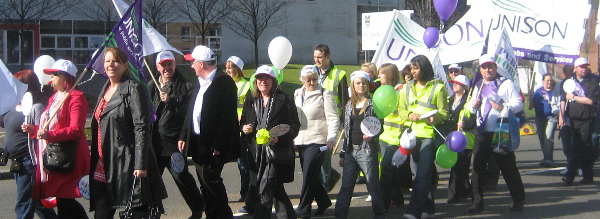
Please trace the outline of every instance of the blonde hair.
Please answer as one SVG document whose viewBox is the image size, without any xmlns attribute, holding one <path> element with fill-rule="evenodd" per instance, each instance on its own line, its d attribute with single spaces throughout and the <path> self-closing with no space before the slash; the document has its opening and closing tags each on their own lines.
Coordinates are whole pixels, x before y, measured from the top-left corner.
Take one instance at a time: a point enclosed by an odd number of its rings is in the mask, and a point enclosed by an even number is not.
<svg viewBox="0 0 600 219">
<path fill-rule="evenodd" d="M 385 81 L 389 83 L 389 85 L 390 85 L 394 86 L 400 82 L 400 73 L 398 69 L 395 64 L 387 63 L 385 64 L 383 64 L 379 69 L 379 74 L 383 74 L 385 78 Z"/>
<path fill-rule="evenodd" d="M 351 81 L 351 95 L 350 99 L 352 106 L 352 108 L 355 108 L 360 99 L 357 92 L 356 91 L 354 83 L 354 81 L 359 80 L 360 80 L 368 86 L 369 85 L 369 81 L 367 79 L 363 78 L 358 78 L 356 79 Z M 365 98 L 369 98 L 369 92 L 365 92 L 364 96 Z M 366 107 L 365 105 L 364 107 Z"/>
<path fill-rule="evenodd" d="M 361 66 L 361 68 L 365 68 L 368 70 L 365 72 L 369 73 L 369 76 L 373 78 L 376 78 L 376 75 L 378 72 L 377 66 L 373 63 L 372 63 L 366 62 L 368 63 L 363 63 Z"/>
</svg>

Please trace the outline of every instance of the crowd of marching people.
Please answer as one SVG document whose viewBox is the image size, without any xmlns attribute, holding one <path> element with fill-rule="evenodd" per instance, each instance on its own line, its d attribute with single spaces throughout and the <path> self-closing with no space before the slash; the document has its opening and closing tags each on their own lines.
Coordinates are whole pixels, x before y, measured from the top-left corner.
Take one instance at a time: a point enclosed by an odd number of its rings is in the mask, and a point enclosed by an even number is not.
<svg viewBox="0 0 600 219">
<path fill-rule="evenodd" d="M 484 192 L 496 184 L 501 172 L 513 201 L 510 211 L 522 211 L 525 205 L 525 190 L 515 155 L 519 142 L 518 130 L 523 122 L 524 98 L 514 84 L 499 74 L 495 57 L 485 54 L 478 61 L 479 77 L 469 78 L 458 64 L 448 66 L 448 86 L 435 76 L 432 64 L 426 56 L 416 55 L 407 66 L 363 64 L 358 71 L 346 72 L 333 63 L 329 46 L 321 44 L 314 47 L 314 65 L 305 65 L 299 73 L 300 88 L 289 94 L 280 88 L 276 69 L 268 65 L 259 66 L 251 79 L 244 76 L 244 60 L 233 55 L 224 63 L 217 63 L 214 52 L 201 44 L 184 56 L 197 78 L 188 82 L 179 71 L 174 54 L 167 50 L 156 55 L 157 79 L 146 84 L 132 79 L 127 55 L 117 47 L 104 50 L 103 62 L 107 80 L 91 110 L 83 92 L 76 88 L 77 67 L 69 60 L 59 60 L 43 71 L 52 76 L 53 93 L 48 95 L 47 85 L 41 84 L 31 69 L 18 72 L 13 76 L 27 85 L 32 99 L 1 116 L 0 124 L 6 129 L 4 146 L 10 158 L 17 186 L 16 218 L 33 218 L 35 212 L 40 218 L 87 218 L 86 210 L 76 199 L 83 196 L 89 199 L 94 218 L 112 218 L 117 214 L 122 218 L 138 215 L 144 218 L 158 218 L 166 211 L 161 203 L 168 195 L 161 176 L 167 168 L 191 213 L 191 218 L 233 219 L 222 174 L 225 163 L 237 162 L 241 181 L 240 201 L 246 205 L 237 211 L 262 219 L 271 218 L 273 206 L 277 218 L 308 218 L 324 214 L 333 204 L 329 194 L 341 177 L 335 208 L 335 218 L 349 218 L 353 193 L 359 177 L 364 179 L 375 218 L 385 218 L 389 208 L 405 208 L 404 218 L 433 218 L 435 214 L 435 192 L 438 185 L 438 167 L 450 168 L 447 204 L 472 201 L 467 213 L 475 214 L 484 211 Z M 543 157 L 541 167 L 554 167 L 554 132 L 559 131 L 568 168 L 561 179 L 565 185 L 573 185 L 575 176 L 582 175 L 581 184 L 593 183 L 593 164 L 598 155 L 600 128 L 598 104 L 600 100 L 599 76 L 592 74 L 586 58 L 578 58 L 572 66 L 566 65 L 559 83 L 549 74 L 543 76 L 543 85 L 530 96 Z M 303 173 L 299 204 L 295 209 L 283 185 L 294 180 L 297 156 Z M 384 113 L 377 99 L 380 88 L 389 89 L 394 99 L 391 111 Z M 40 202 L 50 197 L 56 197 L 57 212 L 43 207 Z M 91 139 L 86 139 L 85 126 L 87 116 L 91 114 Z M 341 175 L 331 166 L 332 156 L 339 156 Z M 190 156 L 199 184 L 187 168 Z M 463 145 L 455 145 L 454 138 L 463 139 Z"/>
</svg>

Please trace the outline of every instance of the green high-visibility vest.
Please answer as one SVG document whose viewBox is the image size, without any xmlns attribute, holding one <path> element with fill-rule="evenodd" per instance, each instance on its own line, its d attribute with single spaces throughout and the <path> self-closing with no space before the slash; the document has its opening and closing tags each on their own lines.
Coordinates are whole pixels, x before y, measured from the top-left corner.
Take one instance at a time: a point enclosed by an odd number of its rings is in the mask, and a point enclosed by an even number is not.
<svg viewBox="0 0 600 219">
<path fill-rule="evenodd" d="M 335 99 L 338 106 L 341 106 L 341 98 L 339 95 L 339 83 L 340 85 L 342 79 L 346 76 L 346 72 L 337 68 L 335 65 L 329 72 L 325 79 L 323 80 L 322 84 L 322 88 L 328 91 L 332 91 L 333 94 Z"/>
<path fill-rule="evenodd" d="M 238 90 L 237 93 L 238 100 L 237 109 L 238 118 L 241 118 L 242 113 L 243 109 L 244 102 L 248 92 L 251 86 L 250 87 L 250 82 L 244 78 L 240 78 L 236 83 L 237 89 Z"/>
<path fill-rule="evenodd" d="M 406 85 L 400 93 L 399 101 L 404 101 L 405 106 L 407 111 L 421 115 L 436 109 L 439 110 L 438 114 L 442 114 L 442 116 L 446 116 L 445 104 L 441 107 L 437 107 L 434 102 L 434 99 L 437 93 L 440 98 L 446 99 L 446 93 L 444 83 L 438 80 L 433 80 L 428 82 L 424 88 L 417 88 L 413 81 L 406 84 Z M 433 127 L 424 120 L 421 120 L 414 122 L 410 120 L 406 120 L 403 124 L 407 127 L 411 127 L 417 137 L 424 138 L 433 138 L 435 135 Z"/>
</svg>

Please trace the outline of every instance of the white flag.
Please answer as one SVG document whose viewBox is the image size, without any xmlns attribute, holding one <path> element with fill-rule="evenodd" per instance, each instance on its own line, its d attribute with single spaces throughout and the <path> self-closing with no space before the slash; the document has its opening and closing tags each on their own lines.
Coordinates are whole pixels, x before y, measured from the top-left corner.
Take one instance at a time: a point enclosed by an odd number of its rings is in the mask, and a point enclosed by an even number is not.
<svg viewBox="0 0 600 219">
<path fill-rule="evenodd" d="M 13 77 L 12 73 L 8 70 L 4 63 L 0 59 L 0 93 L 3 95 L 0 95 L 0 115 L 4 114 L 15 107 L 20 101 L 22 97 L 26 91 L 28 86 L 20 81 Z"/>
<path fill-rule="evenodd" d="M 434 77 L 439 80 L 443 81 L 446 87 L 449 96 L 454 94 L 452 87 L 449 82 L 447 76 L 446 72 L 442 64 L 441 60 L 439 56 L 439 50 L 436 50 L 435 55 L 436 56 L 431 57 L 432 53 L 428 59 L 432 60 L 432 65 L 434 72 Z"/>
<path fill-rule="evenodd" d="M 183 56 L 183 53 L 169 44 L 165 37 L 163 36 L 155 29 L 143 18 L 142 42 L 143 40 L 143 51 L 144 57 L 161 51 L 168 50 L 175 52 Z M 113 3 L 120 17 L 122 17 L 122 14 L 130 7 L 127 3 L 122 0 L 113 0 Z"/>
<path fill-rule="evenodd" d="M 517 68 L 517 59 L 514 52 L 509 36 L 505 29 L 504 29 L 501 36 L 495 53 L 496 61 L 498 68 L 497 70 L 500 75 L 512 81 L 516 89 L 520 91 L 520 86 Z"/>
<path fill-rule="evenodd" d="M 533 76 L 535 78 L 531 79 L 534 81 L 533 88 L 534 86 L 534 91 L 543 86 L 543 76 L 548 73 L 547 68 L 547 64 L 543 62 L 536 61 L 535 63 L 534 61 Z"/>
</svg>

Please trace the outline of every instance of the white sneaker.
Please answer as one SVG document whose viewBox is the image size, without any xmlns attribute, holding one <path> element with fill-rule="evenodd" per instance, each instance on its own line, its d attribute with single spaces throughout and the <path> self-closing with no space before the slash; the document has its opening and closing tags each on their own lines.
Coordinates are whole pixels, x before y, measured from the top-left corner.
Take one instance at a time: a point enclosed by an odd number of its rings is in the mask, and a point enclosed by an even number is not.
<svg viewBox="0 0 600 219">
<path fill-rule="evenodd" d="M 364 200 L 367 202 L 371 202 L 372 200 L 372 199 L 371 195 L 367 195 L 369 196 Z"/>
<path fill-rule="evenodd" d="M 404 219 L 417 219 L 416 216 L 415 216 L 411 214 L 405 214 L 403 215 Z"/>
<path fill-rule="evenodd" d="M 565 176 L 567 172 L 567 171 L 566 167 L 564 170 L 560 171 L 560 175 Z"/>
<path fill-rule="evenodd" d="M 422 212 L 421 217 L 421 219 L 431 219 L 435 218 L 435 214 L 430 214 L 426 212 Z"/>
</svg>

